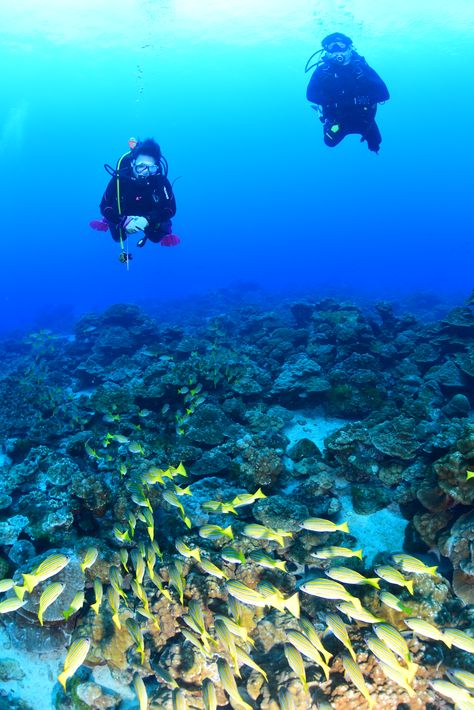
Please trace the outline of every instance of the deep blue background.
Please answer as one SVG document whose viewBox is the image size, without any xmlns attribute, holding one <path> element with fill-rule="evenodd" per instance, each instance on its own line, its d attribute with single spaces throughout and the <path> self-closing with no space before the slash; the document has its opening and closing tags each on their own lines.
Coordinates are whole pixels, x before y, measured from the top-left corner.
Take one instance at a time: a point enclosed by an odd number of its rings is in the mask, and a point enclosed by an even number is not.
<svg viewBox="0 0 474 710">
<path fill-rule="evenodd" d="M 365 34 L 363 24 L 345 16 L 339 25 L 316 24 L 307 42 L 281 31 L 278 39 L 235 43 L 196 37 L 194 42 L 168 40 L 142 49 L 143 36 L 121 48 L 120 42 L 58 43 L 38 34 L 26 44 L 7 42 L 0 52 L 3 67 L 0 118 L 2 269 L 0 281 L 1 330 L 30 323 L 40 313 L 62 308 L 78 313 L 119 301 L 137 302 L 175 298 L 249 280 L 275 292 L 296 288 L 346 288 L 358 293 L 398 295 L 414 290 L 468 296 L 473 286 L 472 168 L 474 95 L 471 75 L 474 58 L 468 18 L 459 17 L 459 28 L 427 22 L 402 34 Z M 173 230 L 183 239 L 179 248 L 167 249 L 150 244 L 135 253 L 129 273 L 118 261 L 118 247 L 107 235 L 89 230 L 88 221 L 99 216 L 98 204 L 108 179 L 102 165 L 116 162 L 131 135 L 157 138 L 170 164 L 170 179 L 181 176 L 175 186 L 178 208 Z M 379 109 L 378 121 L 384 138 L 379 157 L 351 136 L 332 152 L 322 144 L 320 121 L 305 100 L 304 64 L 326 33 L 340 29 L 353 36 L 357 49 L 386 81 L 392 99 Z"/>
</svg>

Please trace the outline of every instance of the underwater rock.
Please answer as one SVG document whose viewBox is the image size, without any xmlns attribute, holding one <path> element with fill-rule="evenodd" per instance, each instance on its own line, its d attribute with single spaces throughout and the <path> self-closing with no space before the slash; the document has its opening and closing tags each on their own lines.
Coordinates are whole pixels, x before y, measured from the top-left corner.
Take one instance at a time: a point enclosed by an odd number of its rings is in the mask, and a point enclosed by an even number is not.
<svg viewBox="0 0 474 710">
<path fill-rule="evenodd" d="M 21 681 L 25 677 L 25 673 L 18 661 L 12 659 L 4 658 L 0 658 L 0 682 Z"/>
<path fill-rule="evenodd" d="M 469 307 L 457 307 L 450 311 L 446 316 L 441 319 L 441 323 L 446 325 L 450 328 L 462 334 L 469 334 L 474 331 L 474 315 Z"/>
<path fill-rule="evenodd" d="M 9 548 L 8 556 L 12 563 L 18 567 L 22 566 L 33 558 L 36 554 L 35 546 L 30 542 L 32 541 L 20 539 Z"/>
<path fill-rule="evenodd" d="M 388 488 L 374 484 L 352 484 L 351 489 L 352 503 L 355 512 L 360 515 L 368 515 L 384 508 L 393 501 L 393 494 Z"/>
<path fill-rule="evenodd" d="M 413 519 L 413 524 L 419 535 L 428 549 L 435 549 L 440 532 L 446 528 L 454 517 L 454 513 L 446 511 L 441 512 L 431 513 L 416 513 Z"/>
<path fill-rule="evenodd" d="M 273 385 L 272 394 L 280 394 L 286 397 L 295 394 L 299 396 L 304 395 L 308 381 L 321 373 L 321 366 L 305 354 L 299 354 L 293 358 L 283 366 Z"/>
<path fill-rule="evenodd" d="M 232 422 L 225 414 L 220 407 L 210 404 L 202 404 L 195 412 L 192 416 L 186 430 L 186 436 L 188 440 L 195 444 L 213 447 L 223 443 L 227 435 L 228 430 Z"/>
<path fill-rule="evenodd" d="M 452 527 L 450 531 L 441 537 L 439 541 L 439 548 L 442 554 L 450 559 L 454 569 L 453 578 L 453 588 L 456 595 L 466 604 L 474 604 L 474 512 L 469 512 L 459 517 Z"/>
<path fill-rule="evenodd" d="M 254 437 L 245 437 L 237 442 L 237 446 L 240 450 L 242 459 L 240 466 L 240 471 L 244 485 L 252 487 L 271 487 L 276 481 L 283 470 L 283 466 L 282 457 L 277 454 L 274 450 L 266 446 L 262 446 L 258 439 Z"/>
<path fill-rule="evenodd" d="M 467 352 L 456 353 L 454 358 L 456 364 L 459 368 L 462 373 L 470 378 L 474 378 L 474 347 L 472 346 L 467 349 Z"/>
<path fill-rule="evenodd" d="M 12 545 L 17 542 L 20 535 L 29 523 L 29 519 L 23 515 L 16 515 L 0 523 L 0 545 Z"/>
<path fill-rule="evenodd" d="M 290 305 L 290 309 L 298 327 L 302 327 L 306 326 L 310 324 L 313 313 L 315 309 L 315 305 L 304 302 L 298 302 Z"/>
<path fill-rule="evenodd" d="M 474 486 L 471 481 L 466 480 L 466 468 L 471 464 L 467 462 L 465 456 L 459 451 L 454 451 L 439 459 L 433 463 L 432 468 L 437 478 L 438 487 L 448 495 L 454 501 L 468 505 L 474 503 Z"/>
<path fill-rule="evenodd" d="M 290 532 L 299 532 L 301 528 L 301 522 L 309 517 L 309 511 L 307 507 L 296 501 L 282 495 L 272 495 L 255 503 L 253 509 L 253 514 L 256 520 L 263 525 L 275 529 L 281 529 Z"/>
<path fill-rule="evenodd" d="M 75 693 L 79 701 L 84 704 L 85 708 L 83 709 L 89 708 L 92 710 L 105 710 L 116 707 L 121 703 L 122 699 L 117 693 L 105 692 L 101 686 L 93 682 L 79 683 L 75 689 Z"/>
<path fill-rule="evenodd" d="M 440 386 L 448 389 L 452 388 L 457 389 L 464 389 L 464 382 L 460 371 L 456 364 L 451 359 L 441 365 L 437 365 L 430 368 L 425 375 L 425 380 L 435 380 Z"/>
<path fill-rule="evenodd" d="M 12 497 L 9 495 L 4 493 L 0 493 L 0 510 L 4 510 L 10 507 L 13 501 Z"/>
<path fill-rule="evenodd" d="M 468 416 L 471 409 L 471 406 L 469 400 L 465 395 L 461 394 L 455 394 L 449 401 L 447 405 L 442 409 L 447 417 L 464 417 Z"/>
<path fill-rule="evenodd" d="M 303 438 L 294 443 L 291 447 L 289 447 L 286 453 L 294 462 L 299 462 L 303 459 L 321 456 L 321 452 L 315 443 L 311 440 L 307 438 Z"/>
<path fill-rule="evenodd" d="M 404 460 L 412 459 L 421 446 L 420 442 L 416 439 L 416 421 L 401 415 L 389 421 L 377 425 L 369 431 L 369 438 L 374 447 L 383 454 Z"/>
</svg>

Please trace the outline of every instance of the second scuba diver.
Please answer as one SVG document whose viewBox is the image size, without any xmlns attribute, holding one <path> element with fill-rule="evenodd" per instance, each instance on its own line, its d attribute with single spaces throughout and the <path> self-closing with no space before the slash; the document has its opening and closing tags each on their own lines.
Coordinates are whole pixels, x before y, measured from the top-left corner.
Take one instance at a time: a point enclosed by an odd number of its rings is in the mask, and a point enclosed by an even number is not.
<svg viewBox="0 0 474 710">
<path fill-rule="evenodd" d="M 90 225 L 97 229 L 110 230 L 113 239 L 122 245 L 121 261 L 128 261 L 131 256 L 124 251 L 123 243 L 129 235 L 141 234 L 136 246 L 143 247 L 148 240 L 154 243 L 160 243 L 164 246 L 173 246 L 179 243 L 179 238 L 172 234 L 172 225 L 171 218 L 176 214 L 176 203 L 171 184 L 167 177 L 167 163 L 161 152 L 160 147 L 152 138 L 136 143 L 132 140 L 130 144 L 132 149 L 119 160 L 115 170 L 106 164 L 106 169 L 112 176 L 100 203 L 100 210 L 104 218 L 102 222 L 96 221 Z"/>
<path fill-rule="evenodd" d="M 367 141 L 369 150 L 378 153 L 382 139 L 379 129 L 375 121 L 378 104 L 389 99 L 388 89 L 381 78 L 353 48 L 352 40 L 344 34 L 337 32 L 326 36 L 322 41 L 322 58 L 317 63 L 307 89 L 307 100 L 321 107 L 324 143 L 330 147 L 336 146 L 349 134 L 361 134 L 361 141 Z M 308 61 L 306 71 L 314 67 L 307 67 L 314 55 Z"/>
</svg>

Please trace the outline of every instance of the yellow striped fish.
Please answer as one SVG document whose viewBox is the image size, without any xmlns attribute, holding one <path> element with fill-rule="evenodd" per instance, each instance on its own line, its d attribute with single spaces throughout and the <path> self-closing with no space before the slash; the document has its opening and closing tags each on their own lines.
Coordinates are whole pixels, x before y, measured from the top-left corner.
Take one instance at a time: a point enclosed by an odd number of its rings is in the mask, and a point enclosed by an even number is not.
<svg viewBox="0 0 474 710">
<path fill-rule="evenodd" d="M 347 677 L 351 680 L 367 701 L 370 709 L 375 706 L 375 702 L 370 695 L 360 668 L 354 660 L 345 654 L 342 657 L 343 664 Z"/>
<path fill-rule="evenodd" d="M 286 599 L 279 589 L 267 581 L 263 581 L 257 585 L 257 589 L 263 596 L 269 600 L 269 605 L 276 609 L 282 613 L 286 610 L 296 618 L 300 618 L 300 605 L 298 591 Z"/>
<path fill-rule="evenodd" d="M 263 525 L 255 524 L 244 525 L 242 533 L 243 535 L 252 539 L 274 541 L 278 543 L 281 547 L 285 547 L 286 543 L 284 538 L 292 538 L 293 533 L 279 529 L 275 530 Z"/>
<path fill-rule="evenodd" d="M 294 702 L 293 696 L 289 690 L 284 687 L 280 687 L 278 691 L 278 700 L 281 710 L 296 710 L 295 700 Z"/>
<path fill-rule="evenodd" d="M 84 663 L 90 648 L 91 642 L 88 637 L 78 639 L 71 644 L 65 659 L 63 671 L 57 678 L 66 693 L 66 688 L 67 680 L 73 676 L 81 665 Z"/>
<path fill-rule="evenodd" d="M 52 605 L 57 599 L 63 591 L 66 585 L 59 583 L 53 583 L 48 585 L 42 593 L 39 600 L 38 619 L 42 627 L 43 625 L 43 616 L 48 607 Z"/>
<path fill-rule="evenodd" d="M 330 546 L 325 548 L 321 548 L 311 553 L 311 557 L 312 556 L 318 559 L 330 559 L 338 557 L 342 557 L 347 558 L 356 557 L 362 561 L 362 549 L 354 550 L 344 547 L 334 546 Z"/>
<path fill-rule="evenodd" d="M 5 579 L 0 580 L 0 593 L 3 593 L 10 590 L 11 589 L 15 586 L 15 582 L 13 579 L 7 578 L 3 578 Z"/>
<path fill-rule="evenodd" d="M 309 531 L 317 532 L 322 533 L 326 533 L 338 531 L 349 533 L 348 523 L 346 522 L 339 524 L 337 524 L 329 520 L 324 519 L 320 518 L 308 518 L 301 523 L 301 528 L 305 529 Z"/>
<path fill-rule="evenodd" d="M 200 527 L 198 532 L 200 537 L 205 539 L 216 540 L 222 537 L 227 537 L 230 539 L 234 539 L 233 531 L 232 530 L 232 526 L 230 525 L 225 528 L 217 525 L 208 524 Z"/>
<path fill-rule="evenodd" d="M 271 602 L 275 600 L 278 604 L 278 599 L 275 597 L 267 597 L 237 580 L 230 580 L 226 583 L 226 587 L 230 595 L 245 604 L 258 607 L 271 606 Z"/>
<path fill-rule="evenodd" d="M 204 678 L 202 685 L 203 686 L 202 693 L 203 701 L 205 710 L 217 710 L 217 699 L 215 687 L 213 683 L 209 678 Z"/>
<path fill-rule="evenodd" d="M 474 705 L 474 701 L 472 697 L 466 689 L 455 685 L 450 681 L 436 680 L 430 681 L 430 684 L 437 693 L 449 699 L 459 707 L 463 707 L 472 708 Z M 465 702 L 466 706 L 463 705 Z"/>
<path fill-rule="evenodd" d="M 385 620 L 381 617 L 377 617 L 363 607 L 357 608 L 351 603 L 347 602 L 343 602 L 337 606 L 338 609 L 351 618 L 362 622 L 371 624 L 385 622 Z"/>
<path fill-rule="evenodd" d="M 86 550 L 83 562 L 80 565 L 81 571 L 84 573 L 86 569 L 90 568 L 95 562 L 98 556 L 98 549 L 95 547 L 91 547 Z"/>
<path fill-rule="evenodd" d="M 95 602 L 91 606 L 97 616 L 99 614 L 99 610 L 102 602 L 103 596 L 103 587 L 102 582 L 99 577 L 94 580 L 94 584 Z"/>
<path fill-rule="evenodd" d="M 448 645 L 448 642 L 452 645 L 471 654 L 474 654 L 474 638 L 470 636 L 466 633 L 458 629 L 454 628 L 448 628 L 444 630 L 444 637 L 443 639 L 444 643 Z"/>
<path fill-rule="evenodd" d="M 366 643 L 369 649 L 378 660 L 397 671 L 408 680 L 410 679 L 410 672 L 407 668 L 403 668 L 399 663 L 394 653 L 386 646 L 384 642 L 374 635 L 369 635 L 366 639 Z"/>
<path fill-rule="evenodd" d="M 244 626 L 240 625 L 236 622 L 228 617 L 223 615 L 215 614 L 214 619 L 217 620 L 221 620 L 227 627 L 232 634 L 240 638 L 245 642 L 253 646 L 255 642 L 253 640 L 249 635 L 248 629 Z"/>
<path fill-rule="evenodd" d="M 72 615 L 81 609 L 84 605 L 85 597 L 84 591 L 78 591 L 72 600 L 70 606 L 65 610 L 62 613 L 66 621 Z"/>
<path fill-rule="evenodd" d="M 347 628 L 342 619 L 339 615 L 330 613 L 325 616 L 327 627 L 340 642 L 344 645 L 351 655 L 352 658 L 356 663 L 357 659 L 356 654 L 352 646 L 348 633 Z"/>
<path fill-rule="evenodd" d="M 354 570 L 343 566 L 338 566 L 336 567 L 332 567 L 328 570 L 326 570 L 326 575 L 332 579 L 344 584 L 365 585 L 369 585 L 379 589 L 380 585 L 378 578 L 368 578 Z"/>
<path fill-rule="evenodd" d="M 400 572 L 394 568 L 388 565 L 383 566 L 375 567 L 375 573 L 383 580 L 395 585 L 405 587 L 406 587 L 412 596 L 414 592 L 413 584 L 415 583 L 411 580 L 406 580 Z"/>
<path fill-rule="evenodd" d="M 437 572 L 437 566 L 427 567 L 422 561 L 415 557 L 404 553 L 392 555 L 392 558 L 397 565 L 398 563 L 405 572 L 421 574 L 428 574 L 434 576 Z"/>
<path fill-rule="evenodd" d="M 254 661 L 251 657 L 242 647 L 236 646 L 235 649 L 236 658 L 241 664 L 246 665 L 251 668 L 255 670 L 262 675 L 268 683 L 268 677 L 266 671 Z"/>
<path fill-rule="evenodd" d="M 470 690 L 474 690 L 474 673 L 460 669 L 447 668 L 446 673 L 452 682 L 453 681 L 458 684 L 460 684 L 464 687 Z"/>
<path fill-rule="evenodd" d="M 8 613 L 16 611 L 24 606 L 28 602 L 22 600 L 16 596 L 12 597 L 9 597 L 1 602 L 0 603 L 0 614 Z"/>
<path fill-rule="evenodd" d="M 327 681 L 329 678 L 329 667 L 322 657 L 318 650 L 311 644 L 307 637 L 300 632 L 295 630 L 291 630 L 287 632 L 287 640 L 304 655 L 312 660 L 323 669 Z"/>
<path fill-rule="evenodd" d="M 201 559 L 200 549 L 197 547 L 191 548 L 182 540 L 176 540 L 175 546 L 178 551 L 183 557 L 187 558 L 191 558 L 191 557 L 195 559 L 199 562 Z"/>
<path fill-rule="evenodd" d="M 143 680 L 140 675 L 136 673 L 133 680 L 134 687 L 139 703 L 139 710 L 148 710 L 148 697 L 145 685 Z"/>
<path fill-rule="evenodd" d="M 403 621 L 416 635 L 420 635 L 433 640 L 443 641 L 450 649 L 451 646 L 451 641 L 445 638 L 444 633 L 437 627 L 424 619 L 416 618 L 408 618 Z"/>
<path fill-rule="evenodd" d="M 136 644 L 136 652 L 140 654 L 140 661 L 143 666 L 144 663 L 145 651 L 143 633 L 138 623 L 132 618 L 128 618 L 125 623 L 127 629 L 131 637 Z"/>
<path fill-rule="evenodd" d="M 219 579 L 229 579 L 229 575 L 214 564 L 209 560 L 203 557 L 199 563 L 202 570 L 208 574 L 215 577 Z"/>
<path fill-rule="evenodd" d="M 30 594 L 36 586 L 41 582 L 46 580 L 62 571 L 70 561 L 70 557 L 64 554 L 54 554 L 49 556 L 44 560 L 40 564 L 31 574 L 22 574 L 25 587 Z"/>
<path fill-rule="evenodd" d="M 262 550 L 254 550 L 249 553 L 249 559 L 256 563 L 256 564 L 265 568 L 272 569 L 278 569 L 286 573 L 286 564 L 285 560 L 277 560 L 272 557 L 266 553 Z"/>
<path fill-rule="evenodd" d="M 185 695 L 183 690 L 178 688 L 172 691 L 172 706 L 173 710 L 188 710 L 188 706 Z"/>
<path fill-rule="evenodd" d="M 234 564 L 242 564 L 246 562 L 244 554 L 239 550 L 233 547 L 225 547 L 221 549 L 219 554 L 224 561 Z"/>
<path fill-rule="evenodd" d="M 379 597 L 380 601 L 387 606 L 397 611 L 401 611 L 408 614 L 412 614 L 412 610 L 394 595 L 384 590 L 380 592 Z"/>
<path fill-rule="evenodd" d="M 308 692 L 306 673 L 304 662 L 301 654 L 295 646 L 291 644 L 284 644 L 284 650 L 285 656 L 290 667 L 299 679 L 305 691 Z"/>
<path fill-rule="evenodd" d="M 313 646 L 320 652 L 325 659 L 327 664 L 333 655 L 324 647 L 320 638 L 314 626 L 309 620 L 305 619 L 300 619 L 299 624 L 301 629 L 308 639 Z"/>
<path fill-rule="evenodd" d="M 253 710 L 252 706 L 245 702 L 241 696 L 237 687 L 236 682 L 228 662 L 222 658 L 218 658 L 217 663 L 217 667 L 220 680 L 223 687 L 231 699 L 244 708 L 244 710 Z"/>
<path fill-rule="evenodd" d="M 325 599 L 349 601 L 357 608 L 361 608 L 361 603 L 359 599 L 351 595 L 340 583 L 324 578 L 317 578 L 303 583 L 300 588 L 305 593 Z"/>
<path fill-rule="evenodd" d="M 411 655 L 407 644 L 404 638 L 396 628 L 389 624 L 378 624 L 373 627 L 373 629 L 378 638 L 383 642 L 406 663 L 409 670 L 414 674 L 419 666 L 411 661 Z"/>
<path fill-rule="evenodd" d="M 379 660 L 379 665 L 384 673 L 387 677 L 405 690 L 408 694 L 411 697 L 415 696 L 415 691 L 410 685 L 408 681 L 407 676 L 405 669 L 399 667 L 395 668 Z"/>
</svg>

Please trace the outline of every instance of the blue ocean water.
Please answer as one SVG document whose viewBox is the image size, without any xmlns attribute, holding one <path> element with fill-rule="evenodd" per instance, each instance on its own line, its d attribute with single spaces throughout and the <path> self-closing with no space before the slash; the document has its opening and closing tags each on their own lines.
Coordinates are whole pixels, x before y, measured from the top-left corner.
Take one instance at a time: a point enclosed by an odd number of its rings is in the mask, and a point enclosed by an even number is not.
<svg viewBox="0 0 474 710">
<path fill-rule="evenodd" d="M 61 3 L 55 0 L 22 0 L 0 7 L 2 90 L 0 97 L 0 158 L 2 166 L 2 277 L 0 281 L 1 330 L 67 314 L 77 314 L 116 302 L 165 302 L 249 281 L 275 293 L 298 289 L 345 289 L 355 293 L 398 295 L 423 291 L 465 297 L 472 289 L 472 118 L 474 95 L 472 84 L 474 7 L 470 0 L 399 2 L 359 0 L 312 2 L 308 0 L 218 0 L 104 0 Z M 175 179 L 178 210 L 173 229 L 183 240 L 178 248 L 166 249 L 150 244 L 135 253 L 129 271 L 118 260 L 119 251 L 108 235 L 89 230 L 88 221 L 99 216 L 98 204 L 108 179 L 102 164 L 115 164 L 131 136 L 154 137 L 161 145 Z M 323 145 L 319 120 L 304 97 L 308 80 L 303 68 L 324 35 L 337 30 L 352 36 L 355 46 L 387 83 L 392 98 L 377 113 L 384 142 L 379 156 L 373 154 L 353 135 L 332 151 Z"/>
</svg>

